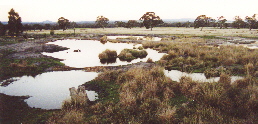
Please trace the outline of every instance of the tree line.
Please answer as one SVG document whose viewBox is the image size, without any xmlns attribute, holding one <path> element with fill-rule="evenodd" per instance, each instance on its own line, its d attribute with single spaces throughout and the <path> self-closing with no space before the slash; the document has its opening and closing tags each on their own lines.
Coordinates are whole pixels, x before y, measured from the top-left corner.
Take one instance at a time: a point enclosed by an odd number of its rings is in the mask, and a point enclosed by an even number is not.
<svg viewBox="0 0 258 124">
<path fill-rule="evenodd" d="M 109 19 L 106 17 L 102 16 L 98 16 L 95 22 L 96 23 L 79 23 L 68 21 L 70 20 L 63 17 L 60 17 L 57 21 L 57 23 L 49 24 L 42 24 L 38 23 L 30 24 L 24 24 L 23 26 L 21 18 L 17 12 L 12 8 L 9 13 L 8 11 L 9 17 L 8 15 L 9 20 L 7 25 L 5 25 L 0 22 L 0 36 L 8 35 L 11 36 L 18 36 L 24 32 L 22 31 L 33 30 L 55 30 L 62 29 L 62 30 L 78 28 L 111 28 L 120 27 L 131 28 L 129 29 L 136 27 L 144 27 L 147 29 L 151 29 L 151 31 L 153 27 L 182 27 L 191 28 L 189 27 L 199 28 L 208 27 L 216 27 L 221 29 L 230 27 L 233 28 L 238 28 L 236 29 L 242 28 L 257 29 L 258 25 L 257 14 L 255 14 L 252 16 L 246 16 L 244 20 L 238 16 L 234 16 L 234 20 L 232 23 L 228 23 L 224 16 L 217 17 L 217 19 L 214 19 L 205 15 L 201 15 L 196 18 L 194 22 L 188 22 L 190 21 L 184 22 L 165 22 L 158 16 L 153 12 L 147 12 L 138 20 L 128 20 L 127 22 L 119 21 L 115 21 L 111 23 L 109 23 Z"/>
</svg>

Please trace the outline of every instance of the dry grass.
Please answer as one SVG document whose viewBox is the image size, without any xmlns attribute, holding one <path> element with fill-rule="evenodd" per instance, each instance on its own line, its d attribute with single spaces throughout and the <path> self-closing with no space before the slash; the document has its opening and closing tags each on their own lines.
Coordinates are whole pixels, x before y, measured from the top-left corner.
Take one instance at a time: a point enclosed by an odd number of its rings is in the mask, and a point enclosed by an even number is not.
<svg viewBox="0 0 258 124">
<path fill-rule="evenodd" d="M 148 29 L 142 28 L 134 28 L 130 29 L 122 28 L 105 28 L 104 30 L 101 28 L 91 28 L 77 29 L 74 31 L 78 34 L 91 33 L 113 34 L 170 34 L 185 35 L 202 36 L 206 35 L 207 36 L 211 35 L 216 36 L 238 36 L 253 37 L 257 37 L 258 33 L 257 29 L 254 29 L 250 31 L 249 29 L 220 29 L 209 27 L 204 28 L 203 31 L 200 31 L 200 29 L 188 28 L 184 28 L 164 27 L 155 27 L 152 31 Z M 73 28 L 68 30 L 63 31 L 61 30 L 55 30 L 55 34 L 73 34 L 74 32 Z M 50 30 L 44 30 L 40 31 L 27 31 L 27 33 L 45 34 L 49 34 Z"/>
<path fill-rule="evenodd" d="M 105 59 L 103 60 L 113 59 L 117 58 L 117 52 L 115 50 L 111 50 L 107 49 L 98 55 L 99 59 L 102 59 L 100 60 Z"/>
<path fill-rule="evenodd" d="M 155 66 L 148 69 L 142 67 L 132 68 L 127 71 L 118 70 L 106 71 L 102 73 L 94 80 L 85 84 L 90 88 L 92 85 L 99 94 L 100 99 L 99 101 L 88 106 L 81 107 L 74 109 L 64 110 L 60 113 L 50 118 L 49 122 L 58 123 L 138 123 L 159 123 L 163 124 L 170 123 L 211 123 L 215 122 L 222 123 L 233 123 L 240 122 L 242 123 L 257 122 L 257 109 L 254 109 L 258 106 L 257 97 L 258 99 L 257 79 L 251 76 L 246 77 L 245 79 L 239 80 L 232 84 L 231 85 L 229 75 L 222 73 L 219 81 L 211 83 L 197 82 L 188 77 L 182 77 L 179 82 L 172 82 L 169 78 L 164 75 L 163 68 Z"/>
<path fill-rule="evenodd" d="M 73 109 L 68 111 L 63 111 L 55 115 L 48 119 L 47 124 L 80 124 L 85 123 L 84 120 L 84 112 L 80 110 Z"/>
<path fill-rule="evenodd" d="M 169 69 L 174 69 L 174 68 L 178 69 L 182 71 L 193 72 L 203 72 L 206 70 L 207 77 L 214 76 L 219 76 L 222 72 L 226 73 L 237 74 L 243 74 L 245 73 L 243 65 L 247 65 L 248 63 L 253 64 L 252 76 L 256 74 L 258 62 L 258 50 L 253 48 L 253 50 L 240 46 L 226 45 L 222 45 L 219 47 L 213 47 L 205 45 L 198 45 L 204 41 L 201 39 L 197 40 L 196 38 L 181 38 L 180 41 L 174 42 L 154 42 L 146 41 L 142 43 L 144 48 L 150 48 L 158 50 L 161 52 L 166 52 L 169 54 L 164 55 L 161 59 L 159 63 Z M 190 42 L 195 39 L 197 41 Z M 224 66 L 224 69 L 220 68 Z"/>
</svg>

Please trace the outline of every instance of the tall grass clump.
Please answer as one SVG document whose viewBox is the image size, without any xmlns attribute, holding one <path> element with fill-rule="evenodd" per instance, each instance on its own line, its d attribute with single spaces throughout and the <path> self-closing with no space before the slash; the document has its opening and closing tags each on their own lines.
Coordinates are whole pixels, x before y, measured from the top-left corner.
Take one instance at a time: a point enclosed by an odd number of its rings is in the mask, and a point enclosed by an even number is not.
<svg viewBox="0 0 258 124">
<path fill-rule="evenodd" d="M 115 50 L 111 50 L 107 49 L 98 55 L 99 59 L 104 60 L 112 59 L 116 59 L 117 57 L 117 52 Z"/>
<path fill-rule="evenodd" d="M 143 58 L 147 56 L 148 55 L 147 51 L 143 50 L 139 50 L 129 49 L 123 49 L 118 56 L 118 58 L 122 60 L 127 60 L 125 61 L 130 60 L 128 61 L 138 58 Z"/>
<path fill-rule="evenodd" d="M 200 45 L 204 43 L 202 39 L 187 38 L 183 39 L 178 39 L 172 42 L 151 42 L 146 41 L 142 43 L 144 48 L 151 48 L 163 52 L 168 53 L 162 57 L 159 63 L 160 63 L 168 69 L 177 69 L 182 71 L 191 72 L 204 72 L 206 69 L 207 75 L 214 76 L 219 76 L 220 74 L 218 68 L 223 67 L 227 73 L 235 75 L 241 75 L 245 74 L 245 69 L 244 65 L 251 64 L 255 67 L 257 67 L 258 59 L 258 50 L 253 49 L 249 49 L 241 46 L 223 45 L 216 47 L 205 45 Z M 254 72 L 258 71 L 258 69 L 254 67 Z"/>
<path fill-rule="evenodd" d="M 78 120 L 74 120 L 75 122 L 88 123 L 159 123 L 163 124 L 172 123 L 230 123 L 257 123 L 258 110 L 256 109 L 258 106 L 258 100 L 257 79 L 251 76 L 248 76 L 242 79 L 232 83 L 229 75 L 225 73 L 221 73 L 219 82 L 213 82 L 209 83 L 205 82 L 195 81 L 188 77 L 182 77 L 178 83 L 165 76 L 163 67 L 157 66 L 156 65 L 151 67 L 133 67 L 128 69 L 110 70 L 106 70 L 98 75 L 95 79 L 84 84 L 86 89 L 96 91 L 99 95 L 99 99 L 83 107 L 82 106 L 75 109 L 65 109 L 59 114 L 50 118 L 54 122 L 71 122 L 72 118 L 78 117 Z M 64 116 L 70 112 L 78 113 L 78 116 L 66 117 Z M 81 118 L 80 114 L 84 116 Z"/>
<path fill-rule="evenodd" d="M 180 81 L 180 89 L 181 93 L 187 97 L 187 98 L 193 100 L 185 105 L 178 109 L 178 112 L 185 113 L 190 113 L 185 116 L 180 115 L 179 118 L 182 118 L 182 122 L 187 123 L 211 123 L 215 121 L 219 123 L 232 123 L 239 122 L 244 123 L 253 122 L 257 122 L 257 119 L 255 119 L 257 109 L 253 108 L 258 106 L 258 102 L 254 99 L 257 98 L 257 86 L 252 85 L 249 83 L 247 83 L 251 81 L 250 79 L 243 79 L 239 80 L 232 84 L 231 83 L 230 76 L 224 73 L 220 75 L 220 80 L 217 82 L 209 83 L 193 82 L 190 78 L 182 77 Z M 252 80 L 252 81 L 257 82 L 257 80 Z"/>
<path fill-rule="evenodd" d="M 104 35 L 104 36 L 100 38 L 100 42 L 103 44 L 107 43 L 107 39 L 108 40 L 106 35 Z"/>
</svg>

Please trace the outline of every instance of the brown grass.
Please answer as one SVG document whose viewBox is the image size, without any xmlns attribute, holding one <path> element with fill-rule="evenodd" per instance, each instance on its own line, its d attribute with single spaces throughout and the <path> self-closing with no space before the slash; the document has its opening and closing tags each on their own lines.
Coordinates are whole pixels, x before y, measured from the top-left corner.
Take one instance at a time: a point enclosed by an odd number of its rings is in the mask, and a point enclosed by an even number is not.
<svg viewBox="0 0 258 124">
<path fill-rule="evenodd" d="M 190 36 L 188 35 L 197 36 L 210 36 L 208 35 L 217 36 L 245 36 L 252 37 L 257 36 L 257 29 L 252 29 L 254 30 L 249 31 L 249 29 L 220 29 L 209 27 L 207 27 L 203 28 L 203 31 L 198 30 L 200 29 L 189 28 L 185 28 L 165 27 L 155 27 L 152 31 L 148 29 L 142 28 L 134 28 L 130 29 L 122 28 L 105 28 L 104 30 L 101 28 L 91 28 L 77 29 L 76 28 L 75 33 L 83 34 L 81 33 L 92 33 L 111 34 L 164 34 L 181 35 Z M 74 30 L 73 29 L 69 29 L 64 31 L 60 30 L 55 30 L 55 34 L 73 34 L 74 32 Z M 44 30 L 40 31 L 27 31 L 27 33 L 47 34 L 49 34 L 50 30 Z"/>
</svg>

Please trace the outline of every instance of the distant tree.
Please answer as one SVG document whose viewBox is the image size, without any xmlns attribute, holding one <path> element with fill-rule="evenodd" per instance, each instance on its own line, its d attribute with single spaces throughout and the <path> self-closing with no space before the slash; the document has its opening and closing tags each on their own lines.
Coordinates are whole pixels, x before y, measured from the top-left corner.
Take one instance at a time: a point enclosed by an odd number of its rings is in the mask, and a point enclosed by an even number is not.
<svg viewBox="0 0 258 124">
<path fill-rule="evenodd" d="M 45 24 L 44 27 L 45 30 L 50 30 L 51 29 L 51 25 L 49 24 Z"/>
<path fill-rule="evenodd" d="M 219 29 L 226 28 L 226 22 L 227 20 L 223 17 L 225 16 L 221 16 L 219 17 L 218 18 L 218 26 L 221 28 Z"/>
<path fill-rule="evenodd" d="M 43 27 L 43 26 L 39 24 L 35 24 L 32 26 L 34 31 L 37 30 L 38 30 L 42 31 Z"/>
<path fill-rule="evenodd" d="M 188 20 L 187 22 L 184 23 L 184 25 L 186 28 L 190 28 L 191 24 Z"/>
<path fill-rule="evenodd" d="M 234 19 L 235 20 L 232 24 L 232 26 L 238 28 L 236 29 L 240 29 L 240 27 L 243 27 L 245 23 L 240 16 L 235 16 Z"/>
<path fill-rule="evenodd" d="M 121 21 L 115 21 L 114 24 L 115 22 L 115 27 L 125 27 L 126 25 L 126 23 Z"/>
<path fill-rule="evenodd" d="M 0 22 L 0 36 L 4 36 L 6 33 L 6 25 L 5 25 Z"/>
<path fill-rule="evenodd" d="M 138 22 L 135 20 L 129 20 L 126 24 L 126 28 L 130 28 L 130 29 L 137 26 Z"/>
<path fill-rule="evenodd" d="M 251 17 L 246 16 L 245 19 L 246 20 L 248 25 L 249 25 L 249 30 L 254 29 L 252 28 L 257 28 L 257 23 L 256 14 L 255 14 Z"/>
<path fill-rule="evenodd" d="M 109 19 L 103 16 L 98 16 L 96 20 L 96 22 L 95 22 L 98 27 L 102 27 L 104 29 L 108 24 Z"/>
<path fill-rule="evenodd" d="M 143 20 L 143 24 L 146 28 L 147 29 L 151 28 L 151 32 L 152 30 L 152 28 L 160 24 L 164 23 L 160 18 L 159 16 L 156 16 L 154 12 L 147 12 L 138 20 Z"/>
<path fill-rule="evenodd" d="M 63 29 L 63 31 L 67 29 L 70 23 L 69 20 L 63 17 L 60 17 L 58 20 L 59 28 Z"/>
<path fill-rule="evenodd" d="M 201 30 L 201 32 L 204 26 L 208 26 L 210 22 L 211 20 L 212 22 L 212 18 L 210 17 L 205 16 L 207 15 L 201 15 L 197 17 L 194 22 L 194 28 L 197 28 L 202 27 Z"/>
<path fill-rule="evenodd" d="M 14 12 L 16 11 L 12 8 L 8 14 L 9 14 L 8 19 L 9 17 L 8 26 L 8 30 L 9 28 L 8 34 L 11 36 L 17 36 L 23 32 L 23 28 L 22 30 L 23 26 L 22 23 L 21 18 L 17 12 Z"/>
<path fill-rule="evenodd" d="M 176 24 L 176 28 L 177 26 L 178 28 L 182 26 L 181 22 L 177 22 Z"/>
</svg>

